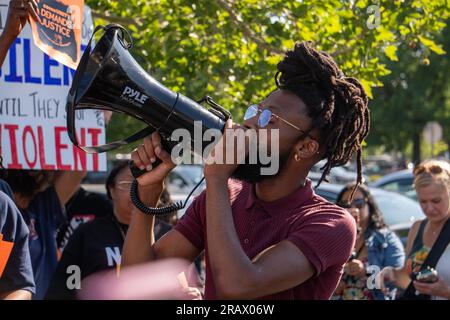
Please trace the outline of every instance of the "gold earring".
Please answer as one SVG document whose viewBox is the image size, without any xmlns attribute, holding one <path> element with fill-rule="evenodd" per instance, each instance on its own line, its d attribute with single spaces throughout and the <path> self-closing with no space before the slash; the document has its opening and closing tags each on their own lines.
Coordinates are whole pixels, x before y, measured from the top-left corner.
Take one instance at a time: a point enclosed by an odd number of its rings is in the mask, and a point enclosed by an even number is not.
<svg viewBox="0 0 450 320">
<path fill-rule="evenodd" d="M 299 163 L 300 159 L 297 153 L 296 155 L 295 153 L 294 158 L 297 163 L 298 161 Z"/>
</svg>

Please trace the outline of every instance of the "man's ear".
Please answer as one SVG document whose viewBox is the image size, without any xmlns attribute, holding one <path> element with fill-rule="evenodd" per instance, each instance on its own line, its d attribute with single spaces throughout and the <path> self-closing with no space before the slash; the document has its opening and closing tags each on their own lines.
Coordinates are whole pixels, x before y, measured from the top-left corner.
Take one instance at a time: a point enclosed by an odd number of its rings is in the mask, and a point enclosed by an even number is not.
<svg viewBox="0 0 450 320">
<path fill-rule="evenodd" d="M 317 155 L 319 152 L 320 145 L 319 144 L 316 140 L 309 138 L 311 137 L 305 137 L 307 138 L 303 139 L 296 144 L 295 148 L 295 152 L 294 155 L 297 162 L 301 159 L 311 158 Z"/>
</svg>

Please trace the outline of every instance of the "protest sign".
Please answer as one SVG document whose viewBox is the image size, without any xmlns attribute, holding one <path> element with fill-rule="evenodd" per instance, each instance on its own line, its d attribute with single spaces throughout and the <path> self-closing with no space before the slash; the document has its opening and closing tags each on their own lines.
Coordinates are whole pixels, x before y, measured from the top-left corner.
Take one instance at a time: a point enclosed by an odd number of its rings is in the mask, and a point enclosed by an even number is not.
<svg viewBox="0 0 450 320">
<path fill-rule="evenodd" d="M 84 0 L 37 0 L 38 11 L 37 14 L 38 20 L 30 19 L 31 28 L 35 45 L 54 59 L 59 62 L 71 68 L 75 69 L 80 59 L 81 30 L 82 26 L 81 22 L 83 14 Z"/>
</svg>

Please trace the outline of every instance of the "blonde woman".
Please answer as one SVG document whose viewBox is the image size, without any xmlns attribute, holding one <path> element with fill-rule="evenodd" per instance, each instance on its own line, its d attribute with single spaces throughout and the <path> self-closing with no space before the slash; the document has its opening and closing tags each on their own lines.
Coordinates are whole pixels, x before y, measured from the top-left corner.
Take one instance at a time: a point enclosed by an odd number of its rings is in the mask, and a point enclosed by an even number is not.
<svg viewBox="0 0 450 320">
<path fill-rule="evenodd" d="M 403 299 L 450 299 L 450 247 L 449 243 L 450 237 L 450 164 L 444 161 L 430 160 L 419 164 L 414 170 L 414 184 L 419 202 L 426 217 L 424 220 L 415 222 L 409 233 L 406 251 L 407 258 L 405 266 L 399 268 L 385 267 L 380 274 L 380 284 L 383 289 L 385 282 L 390 282 L 401 288 L 406 290 Z M 433 249 L 436 254 L 432 254 L 437 262 L 434 267 L 438 275 L 437 279 L 427 282 L 419 281 L 414 279 L 418 272 L 426 270 L 431 264 L 427 259 Z M 435 250 L 440 246 L 443 250 Z"/>
</svg>

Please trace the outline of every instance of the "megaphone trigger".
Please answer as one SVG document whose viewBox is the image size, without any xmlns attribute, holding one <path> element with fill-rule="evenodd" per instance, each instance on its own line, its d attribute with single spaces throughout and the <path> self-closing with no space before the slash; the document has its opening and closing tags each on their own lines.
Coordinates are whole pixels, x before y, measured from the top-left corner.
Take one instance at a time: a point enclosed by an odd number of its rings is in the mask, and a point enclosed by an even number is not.
<svg viewBox="0 0 450 320">
<path fill-rule="evenodd" d="M 148 171 L 144 169 L 142 170 L 140 169 L 135 165 L 133 160 L 130 160 L 128 164 L 132 174 L 135 179 L 139 178 L 141 176 L 147 172 Z M 154 163 L 152 163 L 152 167 L 154 168 L 163 162 L 159 159 L 158 157 Z"/>
<path fill-rule="evenodd" d="M 161 134 L 161 143 L 162 149 L 168 152 L 178 143 L 175 141 L 171 141 L 170 137 L 169 137 L 163 133 L 159 133 Z M 136 179 L 147 172 L 148 171 L 144 169 L 142 170 L 137 167 L 131 159 L 129 162 L 129 166 L 132 174 L 135 179 Z M 160 158 L 156 157 L 156 160 L 151 164 L 152 168 L 156 168 L 158 166 L 163 162 Z"/>
</svg>

